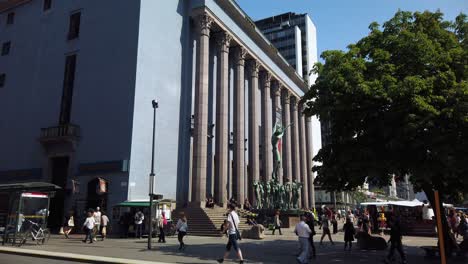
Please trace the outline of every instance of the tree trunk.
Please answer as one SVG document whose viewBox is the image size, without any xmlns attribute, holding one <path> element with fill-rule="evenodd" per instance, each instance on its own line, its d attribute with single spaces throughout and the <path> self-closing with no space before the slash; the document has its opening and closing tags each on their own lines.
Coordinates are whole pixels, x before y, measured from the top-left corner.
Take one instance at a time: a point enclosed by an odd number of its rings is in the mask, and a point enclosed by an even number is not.
<svg viewBox="0 0 468 264">
<path fill-rule="evenodd" d="M 444 238 L 444 242 L 446 257 L 449 258 L 453 252 L 454 246 L 451 239 L 449 234 L 450 230 L 445 212 L 443 205 L 442 193 L 439 190 L 439 207 L 441 212 L 442 228 L 442 233 Z M 434 191 L 431 187 L 425 186 L 423 189 L 435 213 L 437 213 L 435 209 L 435 196 Z M 437 228 L 437 217 L 434 222 L 434 223 Z M 437 233 L 441 231 L 437 229 Z M 439 240 L 438 242 L 437 246 L 438 244 L 439 246 Z"/>
</svg>

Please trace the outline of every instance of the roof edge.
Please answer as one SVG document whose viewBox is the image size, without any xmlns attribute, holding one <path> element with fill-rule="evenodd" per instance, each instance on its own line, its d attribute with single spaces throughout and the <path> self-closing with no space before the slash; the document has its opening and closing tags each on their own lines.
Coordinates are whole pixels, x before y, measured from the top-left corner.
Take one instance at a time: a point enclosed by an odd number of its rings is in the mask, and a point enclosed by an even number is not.
<svg viewBox="0 0 468 264">
<path fill-rule="evenodd" d="M 32 0 L 7 0 L 6 2 L 2 3 L 0 3 L 0 13 L 2 13 L 10 10 L 14 8 L 27 3 L 31 1 Z"/>
</svg>

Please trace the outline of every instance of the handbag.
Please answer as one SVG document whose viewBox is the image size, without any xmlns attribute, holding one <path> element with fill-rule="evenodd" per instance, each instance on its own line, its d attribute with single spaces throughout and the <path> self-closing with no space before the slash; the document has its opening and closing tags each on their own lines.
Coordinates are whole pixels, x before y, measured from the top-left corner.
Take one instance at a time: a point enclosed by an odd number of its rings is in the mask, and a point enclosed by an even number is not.
<svg viewBox="0 0 468 264">
<path fill-rule="evenodd" d="M 234 225 L 236 233 L 237 239 L 238 240 L 242 240 L 239 230 L 238 230 L 233 217 L 231 213 L 230 215 L 232 219 L 232 221 Z"/>
</svg>

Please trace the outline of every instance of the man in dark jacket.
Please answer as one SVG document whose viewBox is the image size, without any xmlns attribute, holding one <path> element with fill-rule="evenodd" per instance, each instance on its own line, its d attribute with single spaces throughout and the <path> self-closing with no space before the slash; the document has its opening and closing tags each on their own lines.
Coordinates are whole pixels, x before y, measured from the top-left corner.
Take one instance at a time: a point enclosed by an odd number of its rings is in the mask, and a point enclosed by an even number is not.
<svg viewBox="0 0 468 264">
<path fill-rule="evenodd" d="M 309 213 L 307 215 L 306 223 L 309 227 L 311 231 L 312 231 L 310 235 L 309 240 L 312 250 L 312 257 L 315 258 L 316 256 L 316 250 L 313 241 L 313 236 L 316 234 L 314 226 L 315 225 L 314 220 L 315 222 L 313 214 Z"/>
<path fill-rule="evenodd" d="M 395 249 L 397 250 L 400 255 L 403 264 L 407 263 L 406 262 L 406 257 L 403 250 L 402 241 L 402 234 L 399 217 L 395 216 L 394 215 L 393 219 L 389 219 L 388 224 L 391 229 L 390 234 L 390 238 L 389 242 L 391 243 L 391 247 L 390 248 L 389 253 L 385 261 L 387 264 L 392 259 Z"/>
</svg>

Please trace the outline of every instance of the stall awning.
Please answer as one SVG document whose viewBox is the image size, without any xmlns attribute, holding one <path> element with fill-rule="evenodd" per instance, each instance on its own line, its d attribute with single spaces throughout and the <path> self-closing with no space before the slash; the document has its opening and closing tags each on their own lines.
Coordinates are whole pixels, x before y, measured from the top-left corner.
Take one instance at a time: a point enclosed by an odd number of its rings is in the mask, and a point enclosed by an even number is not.
<svg viewBox="0 0 468 264">
<path fill-rule="evenodd" d="M 130 201 L 127 201 L 120 203 L 115 206 L 119 207 L 149 207 L 149 202 L 140 202 Z"/>
<path fill-rule="evenodd" d="M 47 192 L 56 191 L 62 189 L 62 188 L 56 185 L 50 183 L 44 182 L 25 182 L 23 183 L 22 183 L 0 184 L 0 192 L 11 192 L 26 191 L 30 191 Z"/>
<path fill-rule="evenodd" d="M 412 200 L 414 201 L 397 201 L 377 202 L 365 202 L 360 204 L 365 206 L 369 205 L 382 206 L 392 205 L 399 206 L 413 207 L 422 206 L 423 203 L 420 201 L 416 199 Z M 446 207 L 452 207 L 453 205 L 444 203 L 443 206 Z"/>
<path fill-rule="evenodd" d="M 135 201 L 125 201 L 120 203 L 115 206 L 119 207 L 149 207 L 149 201 L 147 200 L 139 200 Z M 152 201 L 155 203 L 162 204 L 167 204 L 169 205 L 176 201 L 169 199 L 163 199 L 161 200 L 156 200 Z"/>
</svg>

